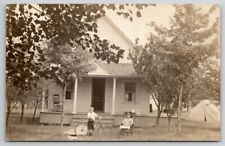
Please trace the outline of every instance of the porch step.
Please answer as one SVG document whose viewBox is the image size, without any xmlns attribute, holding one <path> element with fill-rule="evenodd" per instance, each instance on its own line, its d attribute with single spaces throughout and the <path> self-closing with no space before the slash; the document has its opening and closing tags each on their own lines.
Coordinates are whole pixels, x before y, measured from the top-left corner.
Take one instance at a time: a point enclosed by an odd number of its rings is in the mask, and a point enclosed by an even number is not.
<svg viewBox="0 0 225 146">
<path fill-rule="evenodd" d="M 86 116 L 80 115 L 78 116 L 76 116 L 71 119 L 71 125 L 74 126 L 78 124 L 83 124 L 87 123 L 88 119 Z M 114 126 L 115 122 L 113 117 L 111 116 L 112 117 L 108 116 L 103 116 L 101 120 L 101 124 L 103 125 Z"/>
<path fill-rule="evenodd" d="M 80 119 L 87 119 L 87 114 L 77 114 L 73 115 L 73 118 Z M 113 116 L 111 115 L 99 114 L 97 115 L 103 118 L 101 119 L 110 119 L 108 120 L 113 119 Z"/>
</svg>

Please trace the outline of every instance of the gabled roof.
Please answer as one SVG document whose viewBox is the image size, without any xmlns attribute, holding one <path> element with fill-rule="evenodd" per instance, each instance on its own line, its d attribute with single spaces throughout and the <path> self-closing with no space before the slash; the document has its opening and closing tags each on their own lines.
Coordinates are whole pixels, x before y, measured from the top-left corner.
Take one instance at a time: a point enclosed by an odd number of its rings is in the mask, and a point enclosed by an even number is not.
<svg viewBox="0 0 225 146">
<path fill-rule="evenodd" d="M 99 64 L 100 63 L 95 62 L 94 65 L 95 63 L 96 69 L 88 73 L 89 76 L 111 76 L 112 74 L 106 69 Z"/>
<path fill-rule="evenodd" d="M 99 67 L 100 66 L 108 72 L 110 73 L 110 76 L 117 77 L 133 77 L 131 78 L 137 77 L 137 74 L 133 66 L 133 64 L 129 63 L 118 63 L 120 64 L 113 63 L 109 63 L 111 64 L 101 62 L 97 62 L 98 65 L 99 63 Z"/>
</svg>

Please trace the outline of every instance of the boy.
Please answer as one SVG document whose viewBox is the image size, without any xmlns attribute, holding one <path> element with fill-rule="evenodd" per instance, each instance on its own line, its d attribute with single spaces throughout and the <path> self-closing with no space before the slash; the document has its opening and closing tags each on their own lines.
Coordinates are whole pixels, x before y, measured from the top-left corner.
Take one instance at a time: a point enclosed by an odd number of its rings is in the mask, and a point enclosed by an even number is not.
<svg viewBox="0 0 225 146">
<path fill-rule="evenodd" d="M 94 112 L 94 108 L 92 107 L 91 106 L 87 115 L 88 119 L 88 124 L 87 122 L 88 128 L 88 133 L 86 134 L 91 135 L 92 135 L 92 134 L 94 130 L 94 122 L 95 120 L 101 118 Z"/>
</svg>

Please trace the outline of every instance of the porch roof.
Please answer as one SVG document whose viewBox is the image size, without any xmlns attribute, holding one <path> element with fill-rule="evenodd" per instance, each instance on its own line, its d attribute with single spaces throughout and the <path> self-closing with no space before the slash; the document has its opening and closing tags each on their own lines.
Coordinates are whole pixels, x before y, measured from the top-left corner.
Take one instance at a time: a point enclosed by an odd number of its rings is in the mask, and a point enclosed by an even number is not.
<svg viewBox="0 0 225 146">
<path fill-rule="evenodd" d="M 133 77 L 137 76 L 137 74 L 133 66 L 133 64 L 129 63 L 118 63 L 120 64 L 112 63 L 108 64 L 106 63 L 100 63 L 101 67 L 102 66 L 113 75 L 116 76 L 124 76 Z"/>
<path fill-rule="evenodd" d="M 133 66 L 133 64 L 129 63 L 118 63 L 120 64 L 112 63 L 108 64 L 108 63 L 97 62 L 98 66 L 100 67 L 108 73 L 106 76 L 106 74 L 104 75 L 98 74 L 92 75 L 94 74 L 90 74 L 87 76 L 99 76 L 104 77 L 102 76 L 111 77 L 125 77 L 134 78 L 138 77 L 136 72 Z"/>
</svg>

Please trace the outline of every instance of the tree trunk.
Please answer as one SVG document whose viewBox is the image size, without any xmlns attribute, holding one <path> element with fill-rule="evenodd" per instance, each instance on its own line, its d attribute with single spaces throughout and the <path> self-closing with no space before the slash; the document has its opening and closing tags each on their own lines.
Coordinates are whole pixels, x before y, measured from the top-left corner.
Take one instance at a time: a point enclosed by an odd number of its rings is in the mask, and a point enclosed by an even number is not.
<svg viewBox="0 0 225 146">
<path fill-rule="evenodd" d="M 11 102 L 7 102 L 7 111 L 6 115 L 7 113 L 6 118 L 6 129 L 8 126 L 8 124 L 11 111 Z"/>
<path fill-rule="evenodd" d="M 168 118 L 168 132 L 170 132 L 170 128 L 171 118 L 172 116 L 169 115 Z"/>
<path fill-rule="evenodd" d="M 159 120 L 161 115 L 161 111 L 160 104 L 157 111 L 157 114 L 156 123 L 154 124 L 159 125 Z"/>
<path fill-rule="evenodd" d="M 183 84 L 181 84 L 179 93 L 178 102 L 177 116 L 177 120 L 178 132 L 181 132 L 181 115 L 182 101 L 183 88 Z"/>
<path fill-rule="evenodd" d="M 36 112 L 38 105 L 39 101 L 38 99 L 35 105 L 34 114 L 33 112 L 32 122 L 33 122 L 35 118 Z"/>
<path fill-rule="evenodd" d="M 9 120 L 10 115 L 15 107 L 16 107 L 17 103 L 17 101 L 13 106 L 11 101 L 7 101 L 7 110 L 6 115 L 7 113 L 6 118 L 6 128 L 8 126 Z"/>
<path fill-rule="evenodd" d="M 21 104 L 21 113 L 20 120 L 22 123 L 24 115 L 24 109 L 25 105 L 22 101 Z"/>
<path fill-rule="evenodd" d="M 61 122 L 60 127 L 61 125 L 61 132 L 63 130 L 64 116 L 64 101 L 66 93 L 66 84 L 65 82 L 64 91 L 63 89 L 62 103 L 62 107 L 61 118 Z"/>
<path fill-rule="evenodd" d="M 7 111 L 6 120 L 6 127 L 8 127 L 9 117 L 10 117 L 10 113 L 11 112 Z"/>
<path fill-rule="evenodd" d="M 190 103 L 190 98 L 191 94 L 189 92 L 187 99 L 187 104 L 186 102 L 187 106 L 187 113 L 189 111 Z"/>
</svg>

